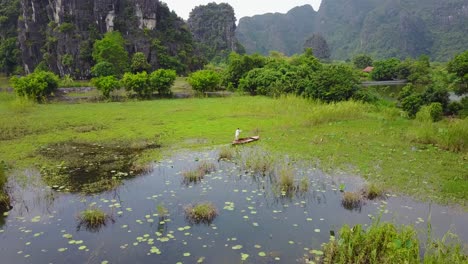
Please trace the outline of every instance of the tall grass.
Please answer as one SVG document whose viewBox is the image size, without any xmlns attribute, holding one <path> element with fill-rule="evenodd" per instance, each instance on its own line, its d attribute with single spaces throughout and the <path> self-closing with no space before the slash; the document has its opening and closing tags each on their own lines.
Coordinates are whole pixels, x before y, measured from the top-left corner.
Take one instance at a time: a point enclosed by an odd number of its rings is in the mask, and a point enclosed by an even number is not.
<svg viewBox="0 0 468 264">
<path fill-rule="evenodd" d="M 10 209 L 10 197 L 6 189 L 6 185 L 8 180 L 2 163 L 0 163 L 0 213 L 6 210 Z"/>
<path fill-rule="evenodd" d="M 205 161 L 202 161 L 197 167 L 196 169 L 185 171 L 182 174 L 184 178 L 184 182 L 187 183 L 195 183 L 201 181 L 204 177 L 205 175 L 210 173 L 216 170 L 216 166 L 213 163 Z"/>
<path fill-rule="evenodd" d="M 296 188 L 294 181 L 295 181 L 295 177 L 294 170 L 291 166 L 287 165 L 283 165 L 279 170 L 277 175 L 278 179 L 278 184 L 280 188 L 283 192 L 287 192 L 287 193 L 295 190 Z"/>
<path fill-rule="evenodd" d="M 224 147 L 223 147 L 219 150 L 219 154 L 218 154 L 220 161 L 221 159 L 226 160 L 232 160 L 234 157 L 236 153 L 234 148 L 226 146 Z"/>
<path fill-rule="evenodd" d="M 244 169 L 248 170 L 256 174 L 259 174 L 265 176 L 273 174 L 274 170 L 275 161 L 275 157 L 266 151 L 259 148 L 254 148 L 245 150 L 241 154 L 240 161 Z"/>
<path fill-rule="evenodd" d="M 340 121 L 353 120 L 365 118 L 367 113 L 371 108 L 371 106 L 360 102 L 350 101 L 327 104 L 319 101 L 314 101 L 294 96 L 282 96 L 275 101 L 275 108 L 272 109 L 280 114 L 285 114 L 289 116 L 294 120 L 305 126 L 310 126 Z"/>
<path fill-rule="evenodd" d="M 361 225 L 357 225 L 352 228 L 346 225 L 340 229 L 339 238 L 331 237 L 330 241 L 322 246 L 324 253 L 319 263 L 330 264 L 363 264 L 380 263 L 384 264 L 403 263 L 423 263 L 428 264 L 451 263 L 467 263 L 468 256 L 464 254 L 462 247 L 459 241 L 447 241 L 457 237 L 451 233 L 447 233 L 442 240 L 433 241 L 429 240 L 425 248 L 425 253 L 422 259 L 419 251 L 420 245 L 416 230 L 411 226 L 402 226 L 398 227 L 391 223 L 382 223 L 377 220 L 365 231 Z"/>
<path fill-rule="evenodd" d="M 399 229 L 392 224 L 375 222 L 366 230 L 360 225 L 350 228 L 347 224 L 339 231 L 339 238 L 337 241 L 333 236 L 329 243 L 323 245 L 324 253 L 322 263 L 329 264 L 346 264 L 350 263 L 357 264 L 380 263 L 386 264 L 395 263 L 419 263 L 419 244 L 415 230 L 411 227 L 403 227 Z"/>
<path fill-rule="evenodd" d="M 408 133 L 411 140 L 415 142 L 426 144 L 431 144 L 439 146 L 440 148 L 455 152 L 464 152 L 468 151 L 468 119 L 459 120 L 458 118 L 437 123 L 429 122 L 418 122 L 418 126 Z"/>
</svg>

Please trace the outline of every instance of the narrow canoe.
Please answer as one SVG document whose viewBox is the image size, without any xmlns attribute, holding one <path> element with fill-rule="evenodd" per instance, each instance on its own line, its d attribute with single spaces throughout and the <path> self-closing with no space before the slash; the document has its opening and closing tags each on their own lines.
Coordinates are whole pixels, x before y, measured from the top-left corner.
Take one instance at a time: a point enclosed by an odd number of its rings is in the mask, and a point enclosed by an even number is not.
<svg viewBox="0 0 468 264">
<path fill-rule="evenodd" d="M 241 138 L 232 142 L 233 145 L 237 145 L 244 144 L 256 141 L 260 139 L 260 137 L 258 136 L 253 136 L 251 137 L 245 138 Z"/>
</svg>

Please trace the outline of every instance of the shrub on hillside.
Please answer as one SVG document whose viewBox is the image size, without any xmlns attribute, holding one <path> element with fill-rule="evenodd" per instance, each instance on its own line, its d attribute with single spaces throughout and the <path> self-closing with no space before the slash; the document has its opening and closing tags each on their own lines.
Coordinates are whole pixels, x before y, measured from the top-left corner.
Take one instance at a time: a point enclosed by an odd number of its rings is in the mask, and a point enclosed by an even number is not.
<svg viewBox="0 0 468 264">
<path fill-rule="evenodd" d="M 113 64 L 112 64 L 108 62 L 104 61 L 98 63 L 90 69 L 93 76 L 98 77 L 112 76 L 116 76 L 117 74 L 117 72 Z"/>
<path fill-rule="evenodd" d="M 93 84 L 98 90 L 102 92 L 102 93 L 105 98 L 109 98 L 110 97 L 110 93 L 115 90 L 120 88 L 120 83 L 118 79 L 116 77 L 112 76 L 106 76 L 104 77 L 100 77 L 92 79 Z"/>
<path fill-rule="evenodd" d="M 48 96 L 52 95 L 56 90 L 58 88 L 59 78 L 58 76 L 51 72 L 38 71 L 31 74 L 27 76 L 18 78 L 12 78 L 12 83 L 14 88 L 16 92 L 19 96 L 28 98 L 33 99 L 39 101 L 44 100 Z"/>
<path fill-rule="evenodd" d="M 160 69 L 153 72 L 149 75 L 149 81 L 152 88 L 158 91 L 159 95 L 167 95 L 171 94 L 171 88 L 173 85 L 176 79 L 177 75 L 175 70 L 161 69 Z"/>
<path fill-rule="evenodd" d="M 147 71 L 151 69 L 151 65 L 149 64 L 145 54 L 141 52 L 136 52 L 133 56 L 131 62 L 131 70 L 136 73 L 137 72 Z"/>
</svg>

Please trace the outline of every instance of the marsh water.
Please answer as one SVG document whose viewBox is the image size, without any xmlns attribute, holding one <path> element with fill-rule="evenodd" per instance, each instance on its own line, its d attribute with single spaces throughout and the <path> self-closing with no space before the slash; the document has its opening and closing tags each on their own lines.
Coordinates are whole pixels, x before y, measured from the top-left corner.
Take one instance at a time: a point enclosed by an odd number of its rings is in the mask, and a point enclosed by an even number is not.
<svg viewBox="0 0 468 264">
<path fill-rule="evenodd" d="M 302 163 L 296 166 L 296 178 L 308 177 L 309 191 L 290 196 L 274 192 L 268 176 L 255 175 L 232 162 L 218 161 L 216 151 L 180 153 L 152 165 L 152 170 L 145 174 L 126 181 L 116 190 L 92 196 L 62 193 L 43 186 L 37 173 L 33 170 L 26 173 L 37 184 L 30 184 L 26 187 L 15 186 L 14 191 L 15 206 L 6 216 L 0 217 L 0 254 L 2 263 L 211 263 L 242 263 L 242 253 L 246 263 L 294 263 L 300 260 L 312 250 L 320 250 L 321 244 L 325 242 L 345 224 L 371 224 L 375 217 L 381 216 L 383 220 L 415 226 L 424 240 L 430 214 L 433 236 L 442 237 L 448 230 L 457 233 L 464 244 L 468 243 L 468 230 L 464 227 L 468 221 L 468 214 L 448 207 L 418 202 L 410 198 L 398 197 L 390 193 L 385 198 L 367 202 L 359 208 L 348 210 L 342 207 L 340 185 L 351 191 L 359 190 L 365 184 L 360 178 L 338 172 L 328 175 L 315 168 L 314 164 Z M 211 224 L 190 225 L 185 218 L 184 207 L 190 204 L 207 201 L 216 204 L 219 215 Z M 98 207 L 112 215 L 112 220 L 99 230 L 88 230 L 78 225 L 77 214 L 90 207 Z M 181 172 L 195 167 L 199 162 L 208 160 L 216 164 L 216 171 L 208 175 L 200 183 L 184 184 Z M 158 205 L 168 208 L 169 216 L 164 218 L 158 215 Z"/>
</svg>

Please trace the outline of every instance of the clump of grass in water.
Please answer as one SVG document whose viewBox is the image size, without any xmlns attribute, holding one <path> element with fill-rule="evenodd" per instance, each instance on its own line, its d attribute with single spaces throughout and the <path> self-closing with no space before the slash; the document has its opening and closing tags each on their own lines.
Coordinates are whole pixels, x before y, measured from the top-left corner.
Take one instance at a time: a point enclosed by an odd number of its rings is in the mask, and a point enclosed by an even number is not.
<svg viewBox="0 0 468 264">
<path fill-rule="evenodd" d="M 11 209 L 11 204 L 10 197 L 6 189 L 6 185 L 8 180 L 2 163 L 0 163 L 0 213 Z"/>
<path fill-rule="evenodd" d="M 274 166 L 275 160 L 273 156 L 269 153 L 258 148 L 254 148 L 244 152 L 241 158 L 242 166 L 243 164 L 244 169 L 251 171 L 256 174 L 260 174 L 264 176 L 273 174 L 274 170 Z"/>
<path fill-rule="evenodd" d="M 299 184 L 299 188 L 300 192 L 307 192 L 309 189 L 309 179 L 307 177 L 303 177 L 300 182 Z"/>
<path fill-rule="evenodd" d="M 347 224 L 339 231 L 340 239 L 331 238 L 330 242 L 323 245 L 324 256 L 320 263 L 329 264 L 353 263 L 356 264 L 379 263 L 419 263 L 419 244 L 416 231 L 411 227 L 403 226 L 400 230 L 391 223 L 383 223 L 375 222 L 365 231 L 361 225 L 350 228 Z"/>
<path fill-rule="evenodd" d="M 219 151 L 219 160 L 223 159 L 226 160 L 233 160 L 233 159 L 235 155 L 235 150 L 231 147 L 222 147 Z"/>
<path fill-rule="evenodd" d="M 105 226 L 107 222 L 110 218 L 105 212 L 99 209 L 87 209 L 89 210 L 82 211 L 79 216 L 80 224 L 80 226 L 84 226 L 87 230 L 94 231 L 98 231 L 101 227 Z"/>
<path fill-rule="evenodd" d="M 207 202 L 203 203 L 200 203 L 193 206 L 194 205 L 190 205 L 186 207 L 185 208 L 185 215 L 187 220 L 191 223 L 199 224 L 202 223 L 208 224 L 212 223 L 217 216 L 218 214 L 216 207 L 211 203 Z"/>
<path fill-rule="evenodd" d="M 216 168 L 214 164 L 206 161 L 204 161 L 200 163 L 196 169 L 188 171 L 185 171 L 182 173 L 184 177 L 184 182 L 189 183 L 196 182 L 194 183 L 201 181 L 204 177 L 207 174 L 213 172 Z"/>
<path fill-rule="evenodd" d="M 294 184 L 294 179 L 295 177 L 293 168 L 290 167 L 292 166 L 287 165 L 283 165 L 280 169 L 278 173 L 278 184 L 282 191 L 283 192 L 289 193 L 295 190 L 297 188 Z"/>
<path fill-rule="evenodd" d="M 377 198 L 382 197 L 384 193 L 383 189 L 379 186 L 373 183 L 366 185 L 362 191 L 364 197 L 370 200 L 373 200 Z"/>
<path fill-rule="evenodd" d="M 359 193 L 351 192 L 344 192 L 342 199 L 342 203 L 343 207 L 350 210 L 358 208 L 360 208 L 362 204 L 362 198 L 360 194 Z"/>
</svg>

